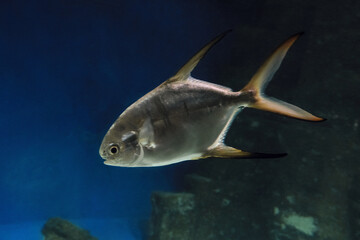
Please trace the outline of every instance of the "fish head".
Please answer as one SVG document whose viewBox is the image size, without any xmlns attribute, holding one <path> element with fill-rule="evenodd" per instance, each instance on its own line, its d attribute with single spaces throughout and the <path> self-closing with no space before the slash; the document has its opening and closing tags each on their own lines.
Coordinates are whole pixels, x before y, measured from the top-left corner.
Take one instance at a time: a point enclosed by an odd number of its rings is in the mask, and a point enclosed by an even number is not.
<svg viewBox="0 0 360 240">
<path fill-rule="evenodd" d="M 99 151 L 100 156 L 105 160 L 104 164 L 113 166 L 130 167 L 135 166 L 137 162 L 142 161 L 144 154 L 143 148 L 139 142 L 138 133 L 135 131 L 122 131 L 116 135 L 114 131 L 109 131 L 105 136 L 101 145 Z"/>
</svg>

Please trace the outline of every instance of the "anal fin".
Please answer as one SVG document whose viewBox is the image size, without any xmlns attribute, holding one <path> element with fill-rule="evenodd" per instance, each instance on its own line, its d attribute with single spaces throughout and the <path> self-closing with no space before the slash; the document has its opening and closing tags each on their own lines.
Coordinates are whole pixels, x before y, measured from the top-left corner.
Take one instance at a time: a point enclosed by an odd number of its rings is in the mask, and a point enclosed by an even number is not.
<svg viewBox="0 0 360 240">
<path fill-rule="evenodd" d="M 282 157 L 288 155 L 285 153 L 272 154 L 264 153 L 255 153 L 243 151 L 238 149 L 221 144 L 213 148 L 208 150 L 201 158 L 215 157 L 218 158 L 230 158 L 239 159 L 246 158 L 244 159 L 257 158 L 277 158 Z"/>
</svg>

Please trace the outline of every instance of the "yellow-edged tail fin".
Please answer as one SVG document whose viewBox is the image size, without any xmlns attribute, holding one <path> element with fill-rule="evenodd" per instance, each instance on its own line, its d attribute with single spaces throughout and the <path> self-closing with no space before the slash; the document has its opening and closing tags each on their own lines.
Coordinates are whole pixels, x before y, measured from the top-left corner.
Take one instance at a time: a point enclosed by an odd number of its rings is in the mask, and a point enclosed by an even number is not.
<svg viewBox="0 0 360 240">
<path fill-rule="evenodd" d="M 264 91 L 268 83 L 272 78 L 274 74 L 278 69 L 288 50 L 293 44 L 303 33 L 299 33 L 294 35 L 289 38 L 284 42 L 273 52 L 258 70 L 247 85 L 240 91 L 243 93 L 248 92 L 252 92 L 253 97 L 252 102 L 249 103 L 248 107 L 259 109 L 276 113 L 290 117 L 308 121 L 322 121 L 326 119 L 317 117 L 306 111 L 298 107 L 288 103 L 279 100 L 274 98 L 267 97 L 264 93 Z"/>
</svg>

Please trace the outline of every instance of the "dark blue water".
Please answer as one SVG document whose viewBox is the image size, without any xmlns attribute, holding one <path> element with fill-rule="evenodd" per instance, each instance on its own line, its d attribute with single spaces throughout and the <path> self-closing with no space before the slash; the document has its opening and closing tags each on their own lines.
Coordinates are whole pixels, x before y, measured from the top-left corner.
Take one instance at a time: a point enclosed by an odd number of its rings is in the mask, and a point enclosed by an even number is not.
<svg viewBox="0 0 360 240">
<path fill-rule="evenodd" d="M 122 231 L 130 231 L 129 236 L 140 238 L 138 223 L 149 217 L 151 209 L 150 192 L 157 190 L 165 191 L 180 188 L 177 179 L 193 167 L 192 163 L 184 163 L 166 167 L 130 169 L 105 166 L 97 153 L 102 138 L 112 123 L 126 107 L 176 72 L 181 65 L 206 42 L 218 33 L 246 22 L 256 24 L 255 13 L 257 9 L 256 1 L 232 6 L 220 2 L 190 1 L 144 1 L 86 0 L 21 1 L 15 0 L 0 2 L 0 109 L 2 116 L 0 120 L 1 140 L 0 147 L 0 190 L 1 194 L 0 217 L 1 233 L 10 235 L 7 239 L 20 239 L 17 234 L 23 233 L 30 239 L 29 232 L 40 234 L 40 228 L 49 217 L 58 216 L 68 219 L 111 219 L 107 225 L 100 225 L 104 232 L 113 232 L 114 236 L 120 236 Z M 115 219 L 126 219 L 123 227 L 116 227 Z M 206 70 L 198 70 L 203 72 L 201 76 L 206 79 Z M 38 229 L 30 228 L 34 222 Z M 96 223 L 90 226 L 100 226 Z"/>
</svg>

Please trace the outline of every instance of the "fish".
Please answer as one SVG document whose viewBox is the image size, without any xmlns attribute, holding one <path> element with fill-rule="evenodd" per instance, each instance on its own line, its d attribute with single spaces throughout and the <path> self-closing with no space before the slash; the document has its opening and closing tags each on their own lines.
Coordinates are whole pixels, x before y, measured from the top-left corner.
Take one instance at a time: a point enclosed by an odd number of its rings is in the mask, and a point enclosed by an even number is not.
<svg viewBox="0 0 360 240">
<path fill-rule="evenodd" d="M 209 157 L 238 159 L 249 158 L 278 158 L 286 155 L 286 153 L 265 153 L 249 152 L 228 146 L 224 142 L 228 130 L 237 114 L 245 108 L 253 108 L 275 113 L 289 117 L 307 121 L 318 122 L 326 120 L 310 113 L 296 106 L 265 95 L 265 88 L 281 64 L 289 49 L 303 33 L 298 33 L 290 37 L 276 48 L 260 67 L 247 84 L 238 92 L 226 87 L 194 78 L 191 74 L 193 70 L 210 49 L 232 30 L 228 30 L 214 38 L 199 51 L 174 75 L 131 105 L 116 119 L 104 137 L 100 146 L 99 153 L 106 165 L 124 167 L 153 167 L 169 165 L 185 161 L 204 159 Z"/>
</svg>

